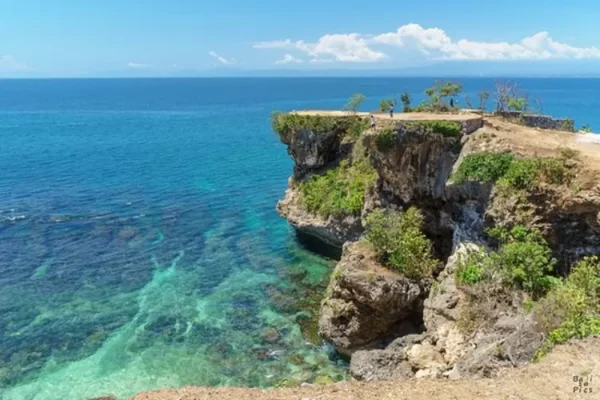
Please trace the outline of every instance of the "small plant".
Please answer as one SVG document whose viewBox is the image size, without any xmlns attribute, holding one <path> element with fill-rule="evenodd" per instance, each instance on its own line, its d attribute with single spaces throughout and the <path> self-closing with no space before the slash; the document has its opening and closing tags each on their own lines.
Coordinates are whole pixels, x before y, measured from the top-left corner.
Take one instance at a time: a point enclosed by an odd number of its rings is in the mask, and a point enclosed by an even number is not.
<svg viewBox="0 0 600 400">
<path fill-rule="evenodd" d="M 559 158 L 566 161 L 567 160 L 573 160 L 578 158 L 580 153 L 579 151 L 568 147 L 559 147 L 557 150 Z"/>
<path fill-rule="evenodd" d="M 466 95 L 465 96 L 465 103 L 468 109 L 473 109 L 473 107 L 470 96 Z"/>
<path fill-rule="evenodd" d="M 365 100 L 366 98 L 367 97 L 360 93 L 354 93 L 349 99 L 347 103 L 344 107 L 344 111 L 347 111 L 356 114 L 357 111 Z"/>
<path fill-rule="evenodd" d="M 498 81 L 495 82 L 496 94 L 496 111 L 503 112 L 512 110 L 515 111 L 525 111 L 528 106 L 528 100 L 527 96 L 521 94 L 516 83 L 510 82 Z"/>
<path fill-rule="evenodd" d="M 580 132 L 585 133 L 591 133 L 592 131 L 592 130 L 589 124 L 585 124 L 580 128 Z"/>
<path fill-rule="evenodd" d="M 458 282 L 467 285 L 474 285 L 483 281 L 487 278 L 486 276 L 492 268 L 490 264 L 491 259 L 488 254 L 481 250 L 476 252 L 471 252 L 459 260 L 458 267 L 455 274 Z"/>
<path fill-rule="evenodd" d="M 512 164 L 514 157 L 509 153 L 487 152 L 480 152 L 467 155 L 462 161 L 453 177 L 456 183 L 462 183 L 469 180 L 475 180 L 487 182 L 493 182 L 504 176 Z"/>
<path fill-rule="evenodd" d="M 526 98 L 522 97 L 514 97 L 509 99 L 508 100 L 508 110 L 522 112 L 526 110 L 528 105 L 528 102 Z"/>
<path fill-rule="evenodd" d="M 568 132 L 574 132 L 575 130 L 575 123 L 573 119 L 566 119 L 562 121 L 561 125 L 561 129 Z"/>
<path fill-rule="evenodd" d="M 486 109 L 486 105 L 488 100 L 490 96 L 490 93 L 486 91 L 480 91 L 478 95 L 480 102 L 480 109 L 482 112 L 483 113 Z"/>
<path fill-rule="evenodd" d="M 411 98 L 410 94 L 406 92 L 405 92 L 401 94 L 400 98 L 403 105 L 403 112 L 407 113 L 412 111 L 411 104 L 412 99 Z"/>
<path fill-rule="evenodd" d="M 411 279 L 421 279 L 430 277 L 439 263 L 432 257 L 432 244 L 421 231 L 423 220 L 421 212 L 414 206 L 402 213 L 391 211 L 385 212 L 378 209 L 367 217 L 367 238 L 374 246 L 378 254 L 384 262 L 388 264 Z"/>
<path fill-rule="evenodd" d="M 376 144 L 377 150 L 384 153 L 390 151 L 394 147 L 396 140 L 396 132 L 391 128 L 384 128 L 376 137 Z"/>
</svg>

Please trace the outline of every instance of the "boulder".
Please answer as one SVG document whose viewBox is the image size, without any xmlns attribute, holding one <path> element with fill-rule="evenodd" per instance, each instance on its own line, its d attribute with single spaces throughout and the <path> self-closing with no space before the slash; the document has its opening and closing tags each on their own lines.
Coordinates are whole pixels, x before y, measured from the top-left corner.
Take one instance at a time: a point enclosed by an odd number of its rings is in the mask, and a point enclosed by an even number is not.
<svg viewBox="0 0 600 400">
<path fill-rule="evenodd" d="M 367 381 L 388 380 L 405 380 L 411 378 L 413 374 L 411 366 L 404 358 L 401 351 L 393 350 L 370 350 L 368 351 L 358 351 L 353 354 L 350 363 L 350 373 L 356 379 Z"/>
<path fill-rule="evenodd" d="M 378 348 L 396 337 L 414 332 L 406 322 L 420 319 L 423 299 L 427 290 L 421 283 L 410 280 L 402 275 L 384 268 L 377 262 L 374 250 L 369 243 L 362 241 L 345 245 L 342 258 L 332 275 L 331 281 L 321 308 L 319 322 L 319 334 L 330 343 L 342 354 L 349 355 L 358 350 Z"/>
</svg>

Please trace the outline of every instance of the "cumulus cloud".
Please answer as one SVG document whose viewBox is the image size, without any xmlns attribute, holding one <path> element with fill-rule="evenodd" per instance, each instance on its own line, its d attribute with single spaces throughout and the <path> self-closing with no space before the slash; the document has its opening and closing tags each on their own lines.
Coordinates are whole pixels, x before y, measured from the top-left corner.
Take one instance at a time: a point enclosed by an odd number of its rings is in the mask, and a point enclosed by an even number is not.
<svg viewBox="0 0 600 400">
<path fill-rule="evenodd" d="M 477 60 L 528 60 L 562 58 L 600 58 L 600 48 L 595 47 L 581 48 L 568 45 L 555 41 L 548 32 L 541 32 L 515 43 L 501 42 L 482 42 L 463 39 L 454 41 L 440 28 L 424 28 L 417 24 L 408 24 L 398 28 L 396 32 L 383 33 L 372 38 L 372 42 L 380 44 L 394 46 L 406 49 L 416 49 L 429 58 L 436 59 Z"/>
<path fill-rule="evenodd" d="M 528 60 L 600 58 L 600 47 L 577 47 L 562 43 L 553 39 L 548 32 L 543 31 L 513 43 L 505 42 L 485 42 L 467 39 L 453 39 L 443 29 L 436 27 L 425 28 L 418 24 L 411 23 L 399 27 L 396 31 L 367 36 L 355 33 L 343 34 L 328 34 L 320 37 L 317 42 L 312 43 L 301 40 L 294 41 L 290 39 L 278 40 L 254 43 L 253 47 L 257 49 L 275 49 L 294 50 L 307 54 L 312 58 L 311 62 L 380 62 L 389 57 L 382 49 L 394 47 L 415 54 L 421 54 L 424 59 L 433 60 Z"/>
<path fill-rule="evenodd" d="M 353 33 L 348 34 L 328 34 L 323 36 L 315 43 L 309 43 L 302 40 L 294 41 L 289 39 L 255 43 L 253 47 L 257 49 L 295 49 L 312 57 L 316 60 L 327 62 L 329 61 L 350 62 L 377 62 L 387 57 L 384 53 L 372 50 L 368 45 L 367 40 L 359 34 Z"/>
<path fill-rule="evenodd" d="M 0 56 L 0 71 L 25 71 L 30 69 L 26 64 L 19 62 L 11 55 Z"/>
<path fill-rule="evenodd" d="M 144 69 L 149 67 L 149 65 L 147 64 L 138 63 L 134 62 L 130 62 L 126 65 L 130 68 L 137 69 Z"/>
<path fill-rule="evenodd" d="M 284 59 L 279 60 L 274 63 L 282 65 L 285 64 L 296 64 L 304 62 L 300 59 L 293 56 L 289 54 L 285 54 L 283 58 Z"/>
<path fill-rule="evenodd" d="M 233 58 L 229 59 L 220 55 L 217 53 L 213 51 L 210 51 L 208 54 L 212 57 L 214 58 L 220 63 L 224 65 L 231 65 L 236 64 L 236 60 Z"/>
</svg>

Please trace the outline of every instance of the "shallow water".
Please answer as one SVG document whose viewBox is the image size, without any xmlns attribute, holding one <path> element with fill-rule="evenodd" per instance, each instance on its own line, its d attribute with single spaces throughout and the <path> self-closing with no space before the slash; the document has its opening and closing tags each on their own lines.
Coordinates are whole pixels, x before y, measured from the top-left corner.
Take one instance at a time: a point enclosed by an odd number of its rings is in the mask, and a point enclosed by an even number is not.
<svg viewBox="0 0 600 400">
<path fill-rule="evenodd" d="M 122 397 L 153 388 L 192 385 L 270 386 L 292 384 L 325 376 L 333 380 L 345 377 L 345 365 L 324 345 L 314 341 L 314 312 L 327 284 L 332 263 L 303 249 L 286 223 L 273 210 L 283 193 L 293 165 L 269 125 L 270 111 L 306 108 L 339 108 L 350 94 L 361 91 L 370 97 L 364 108 L 374 108 L 382 97 L 407 90 L 416 93 L 430 84 L 430 79 L 197 79 L 193 80 L 76 80 L 0 81 L 0 390 L 1 399 L 83 399 L 108 393 Z M 548 94 L 548 112 L 575 116 L 581 122 L 600 127 L 598 109 L 600 81 L 532 80 L 521 84 L 542 96 Z M 491 86 L 491 80 L 465 80 L 467 91 Z"/>
</svg>

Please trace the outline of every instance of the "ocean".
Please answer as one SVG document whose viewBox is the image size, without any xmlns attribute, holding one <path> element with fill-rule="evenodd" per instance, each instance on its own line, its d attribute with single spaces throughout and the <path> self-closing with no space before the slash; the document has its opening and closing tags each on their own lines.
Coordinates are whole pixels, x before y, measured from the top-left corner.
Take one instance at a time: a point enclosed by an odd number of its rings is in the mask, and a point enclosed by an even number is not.
<svg viewBox="0 0 600 400">
<path fill-rule="evenodd" d="M 235 78 L 227 79 L 132 79 L 0 80 L 0 398 L 7 400 L 78 400 L 109 394 L 122 398 L 144 390 L 190 385 L 270 387 L 290 385 L 317 379 L 333 381 L 346 378 L 346 363 L 315 338 L 315 315 L 335 261 L 308 252 L 297 241 L 292 229 L 275 212 L 276 201 L 282 197 L 293 165 L 270 125 L 270 112 L 312 108 L 340 109 L 354 92 L 368 96 L 362 110 L 376 109 L 381 99 L 409 91 L 418 102 L 424 89 L 435 80 L 427 78 Z M 578 127 L 586 123 L 600 132 L 600 79 L 518 79 L 519 86 L 549 115 L 575 118 Z M 493 90 L 493 79 L 457 78 L 474 104 L 479 90 Z"/>
</svg>

